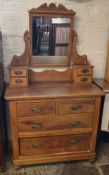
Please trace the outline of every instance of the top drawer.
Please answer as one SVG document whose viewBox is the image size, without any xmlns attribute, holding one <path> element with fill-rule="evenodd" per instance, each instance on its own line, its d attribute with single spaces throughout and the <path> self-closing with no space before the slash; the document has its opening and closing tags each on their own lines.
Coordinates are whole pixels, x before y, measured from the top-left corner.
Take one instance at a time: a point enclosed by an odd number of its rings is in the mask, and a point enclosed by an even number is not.
<svg viewBox="0 0 109 175">
<path fill-rule="evenodd" d="M 14 68 L 16 69 L 11 69 L 10 72 L 11 77 L 15 77 L 26 76 L 27 74 L 27 69 L 25 68 Z"/>
<path fill-rule="evenodd" d="M 94 99 L 80 99 L 76 100 L 69 100 L 57 101 L 56 108 L 56 113 L 60 115 L 64 114 L 68 114 L 81 113 L 87 113 L 94 112 L 94 106 L 95 102 Z"/>
<path fill-rule="evenodd" d="M 89 67 L 91 68 L 87 67 L 85 68 L 78 68 L 78 75 L 92 75 L 93 71 L 93 67 Z"/>
<path fill-rule="evenodd" d="M 33 116 L 42 115 L 50 114 L 50 115 L 55 113 L 55 103 L 50 101 L 48 102 L 45 101 L 41 102 L 33 101 L 35 102 L 31 101 L 33 102 L 26 101 L 26 102 L 24 101 L 22 102 L 18 102 L 17 105 L 17 113 L 18 117 L 29 117 Z"/>
</svg>

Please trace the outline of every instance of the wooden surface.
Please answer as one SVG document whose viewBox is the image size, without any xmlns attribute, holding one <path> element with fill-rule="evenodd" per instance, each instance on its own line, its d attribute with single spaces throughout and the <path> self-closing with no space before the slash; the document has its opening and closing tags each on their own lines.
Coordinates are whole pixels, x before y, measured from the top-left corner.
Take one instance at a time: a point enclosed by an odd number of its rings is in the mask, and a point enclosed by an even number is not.
<svg viewBox="0 0 109 175">
<path fill-rule="evenodd" d="M 50 98 L 48 99 L 57 98 L 63 98 L 80 97 L 91 96 L 96 95 L 94 96 L 104 95 L 104 94 L 95 84 L 89 85 L 91 86 L 80 87 L 73 85 L 75 84 L 69 83 L 37 83 L 35 84 L 30 84 L 30 86 L 26 88 L 22 87 L 22 88 L 17 87 L 19 88 L 14 87 L 12 88 L 7 87 L 7 89 L 5 95 L 5 99 L 10 100 L 17 100 L 28 99 L 33 99 Z"/>
<path fill-rule="evenodd" d="M 61 83 L 40 83 L 38 84 L 32 84 L 27 88 L 13 88 L 7 87 L 5 98 L 9 101 L 10 115 L 12 138 L 13 162 L 15 166 L 22 165 L 38 163 L 66 161 L 72 160 L 91 159 L 95 157 L 95 151 L 97 131 L 99 118 L 100 98 L 104 93 L 94 84 L 90 86 L 84 87 L 78 87 L 71 84 Z"/>
<path fill-rule="evenodd" d="M 102 89 L 103 89 L 104 92 L 109 92 L 109 82 L 103 79 L 94 79 L 94 82 Z"/>
<path fill-rule="evenodd" d="M 20 56 L 13 56 L 13 59 L 11 64 L 10 65 L 10 86 L 13 87 L 13 86 L 20 87 L 25 86 L 25 87 L 29 84 L 37 82 L 46 81 L 61 81 L 59 82 L 65 81 L 70 82 L 74 84 L 84 85 L 88 85 L 92 83 L 93 67 L 93 66 L 89 64 L 88 60 L 86 55 L 79 55 L 77 52 L 76 46 L 77 40 L 77 34 L 74 30 L 74 17 L 75 13 L 73 10 L 69 10 L 66 8 L 61 4 L 60 3 L 57 7 L 55 3 L 50 3 L 48 6 L 46 3 L 39 6 L 41 7 L 31 9 L 29 12 L 29 33 L 27 30 L 24 34 L 25 48 L 24 53 Z M 70 29 L 68 47 L 68 53 L 66 56 L 66 63 L 65 65 L 65 60 L 60 57 L 61 56 L 50 58 L 48 57 L 50 56 L 43 56 L 43 59 L 45 63 L 45 65 L 41 64 L 41 60 L 39 56 L 36 58 L 39 63 L 35 65 L 33 64 L 32 47 L 32 17 L 38 16 L 41 17 L 43 16 L 46 17 L 70 18 Z M 15 83 L 19 81 L 14 79 L 12 78 L 18 78 L 18 73 L 15 77 L 15 72 L 13 72 L 13 69 L 17 71 L 17 69 L 21 69 L 25 66 L 27 70 L 27 72 L 25 76 L 25 81 L 23 75 L 24 75 L 24 71 L 19 77 L 24 79 L 21 80 L 20 78 L 19 82 L 22 82 L 20 83 Z M 46 68 L 46 70 L 44 71 L 39 72 L 35 71 L 32 71 L 32 67 L 40 67 L 50 67 L 50 70 Z M 67 67 L 67 71 L 57 71 L 53 68 L 55 67 L 56 69 L 57 66 L 62 68 L 63 66 L 65 67 L 66 66 Z M 54 62 L 54 64 L 50 62 L 51 58 Z"/>
<path fill-rule="evenodd" d="M 25 50 L 23 55 L 19 56 L 14 56 L 12 62 L 10 66 L 11 77 L 11 81 L 13 80 L 12 78 L 18 78 L 18 74 L 14 77 L 12 76 L 16 74 L 16 72 L 12 72 L 12 69 L 20 68 L 21 69 L 26 66 L 27 73 L 25 77 L 30 86 L 26 87 L 21 87 L 20 85 L 15 87 L 11 87 L 7 86 L 5 98 L 8 102 L 9 106 L 11 128 L 12 148 L 13 154 L 12 158 L 15 166 L 38 163 L 57 162 L 64 161 L 90 159 L 94 159 L 96 154 L 95 150 L 96 144 L 100 105 L 101 97 L 104 93 L 92 82 L 93 66 L 89 64 L 88 60 L 86 55 L 79 56 L 76 49 L 77 35 L 74 29 L 74 17 L 75 13 L 72 11 L 67 9 L 62 5 L 57 6 L 52 2 L 48 7 L 47 4 L 42 4 L 39 8 L 30 10 L 29 13 L 29 34 L 27 31 L 24 36 L 25 44 Z M 68 65 L 65 71 L 57 71 L 49 63 L 50 68 L 40 72 L 35 71 L 31 68 L 32 56 L 32 16 L 38 16 L 55 17 L 65 17 L 70 18 L 71 22 L 70 26 L 69 49 L 67 60 Z M 57 61 L 56 67 L 59 62 Z"/>
<path fill-rule="evenodd" d="M 71 153 L 77 151 L 86 151 L 90 149 L 90 136 L 91 135 L 87 134 L 79 135 L 65 135 L 55 136 L 49 137 L 51 136 L 40 138 L 36 138 L 20 139 L 21 156 L 31 156 L 33 155 L 39 157 L 40 155 L 44 156 L 48 154 L 59 154 L 67 152 Z M 54 141 L 51 141 L 52 140 Z"/>
</svg>

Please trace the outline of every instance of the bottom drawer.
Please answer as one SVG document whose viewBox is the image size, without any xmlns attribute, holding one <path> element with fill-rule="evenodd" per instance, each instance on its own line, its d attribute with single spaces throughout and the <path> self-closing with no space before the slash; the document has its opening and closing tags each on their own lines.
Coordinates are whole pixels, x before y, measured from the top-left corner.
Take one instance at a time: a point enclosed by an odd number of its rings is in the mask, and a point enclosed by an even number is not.
<svg viewBox="0 0 109 175">
<path fill-rule="evenodd" d="M 21 156 L 43 155 L 45 154 L 62 153 L 69 152 L 82 151 L 86 151 L 90 149 L 90 135 L 88 134 L 85 134 L 81 135 L 66 135 L 56 136 L 48 137 L 34 138 L 24 139 L 20 139 L 20 152 Z"/>
<path fill-rule="evenodd" d="M 21 78 L 21 77 L 17 78 L 11 78 L 10 81 L 10 86 L 23 86 L 21 87 L 26 86 L 28 85 L 27 78 L 25 77 Z"/>
<path fill-rule="evenodd" d="M 77 81 L 79 83 L 84 84 L 88 84 L 92 82 L 92 76 L 91 75 L 87 75 L 85 76 L 78 76 Z"/>
</svg>

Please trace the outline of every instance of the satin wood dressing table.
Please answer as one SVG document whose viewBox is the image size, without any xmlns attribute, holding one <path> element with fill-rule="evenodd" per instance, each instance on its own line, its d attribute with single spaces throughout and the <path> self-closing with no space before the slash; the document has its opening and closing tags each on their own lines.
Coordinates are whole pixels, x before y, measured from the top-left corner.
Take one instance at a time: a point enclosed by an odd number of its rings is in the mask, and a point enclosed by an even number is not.
<svg viewBox="0 0 109 175">
<path fill-rule="evenodd" d="M 5 98 L 8 102 L 9 106 L 11 127 L 12 142 L 13 158 L 13 162 L 16 167 L 23 165 L 39 163 L 55 162 L 73 160 L 89 159 L 91 162 L 95 157 L 95 151 L 97 132 L 99 118 L 100 100 L 103 93 L 92 81 L 93 67 L 88 61 L 86 55 L 79 56 L 76 50 L 76 43 L 77 35 L 74 29 L 73 25 L 75 13 L 73 10 L 67 10 L 61 3 L 57 6 L 53 3 L 48 5 L 44 4 L 37 8 L 29 10 L 29 32 L 24 32 L 25 49 L 24 54 L 20 56 L 14 56 L 9 67 L 10 81 L 6 91 Z"/>
</svg>

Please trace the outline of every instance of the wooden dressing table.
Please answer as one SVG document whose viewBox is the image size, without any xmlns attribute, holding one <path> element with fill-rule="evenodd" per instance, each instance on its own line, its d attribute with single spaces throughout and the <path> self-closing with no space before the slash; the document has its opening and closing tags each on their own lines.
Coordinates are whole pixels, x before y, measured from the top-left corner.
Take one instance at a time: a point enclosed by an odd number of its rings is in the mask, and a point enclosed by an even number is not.
<svg viewBox="0 0 109 175">
<path fill-rule="evenodd" d="M 91 161 L 95 158 L 95 152 L 97 132 L 99 117 L 100 101 L 103 94 L 101 90 L 92 82 L 93 66 L 88 63 L 86 55 L 80 56 L 76 50 L 76 40 L 77 36 L 73 26 L 75 12 L 67 9 L 60 3 L 58 7 L 54 4 L 46 5 L 48 4 L 44 4 L 36 9 L 31 9 L 29 12 L 30 26 L 29 33 L 26 31 L 24 35 L 25 47 L 25 51 L 23 55 L 19 56 L 14 56 L 12 62 L 9 67 L 10 75 L 10 82 L 5 94 L 5 98 L 8 102 L 9 106 L 11 127 L 12 142 L 13 158 L 13 162 L 15 166 L 27 165 L 28 164 L 42 163 L 63 161 L 87 159 Z M 36 28 L 34 32 L 34 20 Z M 64 36 L 68 36 L 66 40 L 64 40 Z M 54 42 L 52 44 L 51 39 L 52 38 Z M 47 41 L 47 35 L 49 36 Z M 40 38 L 38 38 L 40 33 Z M 45 51 L 45 56 L 43 55 Z"/>
</svg>

